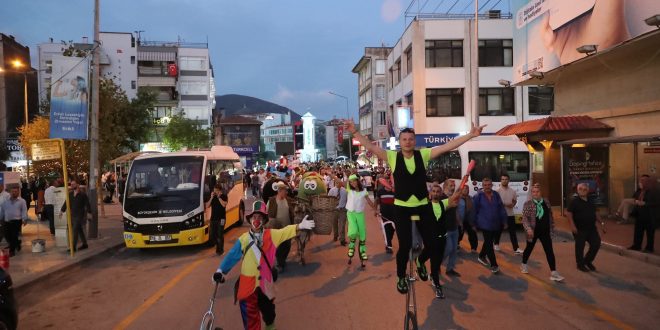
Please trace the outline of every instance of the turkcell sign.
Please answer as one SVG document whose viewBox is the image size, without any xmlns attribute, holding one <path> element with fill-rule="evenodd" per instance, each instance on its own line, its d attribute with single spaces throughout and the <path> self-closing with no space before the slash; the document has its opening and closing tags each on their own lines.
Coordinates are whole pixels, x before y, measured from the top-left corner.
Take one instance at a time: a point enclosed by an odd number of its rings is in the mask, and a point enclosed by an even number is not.
<svg viewBox="0 0 660 330">
<path fill-rule="evenodd" d="M 431 147 L 448 143 L 460 135 L 453 132 L 453 134 L 416 134 L 416 147 Z"/>
<path fill-rule="evenodd" d="M 246 154 L 250 154 L 257 153 L 258 147 L 256 146 L 232 146 L 233 151 L 237 153 L 237 154 L 241 154 L 245 155 Z"/>
</svg>

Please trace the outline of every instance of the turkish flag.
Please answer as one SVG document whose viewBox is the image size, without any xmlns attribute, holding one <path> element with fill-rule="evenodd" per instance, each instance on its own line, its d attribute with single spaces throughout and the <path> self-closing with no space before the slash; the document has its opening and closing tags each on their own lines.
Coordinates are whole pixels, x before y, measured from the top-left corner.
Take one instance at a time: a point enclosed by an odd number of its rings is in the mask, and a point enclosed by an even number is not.
<svg viewBox="0 0 660 330">
<path fill-rule="evenodd" d="M 176 77 L 178 73 L 177 65 L 173 63 L 169 63 L 171 64 L 168 64 L 168 75 L 174 77 Z"/>
<path fill-rule="evenodd" d="M 337 131 L 338 133 L 337 140 L 339 144 L 343 143 L 343 139 L 344 127 L 341 125 L 337 127 Z"/>
</svg>

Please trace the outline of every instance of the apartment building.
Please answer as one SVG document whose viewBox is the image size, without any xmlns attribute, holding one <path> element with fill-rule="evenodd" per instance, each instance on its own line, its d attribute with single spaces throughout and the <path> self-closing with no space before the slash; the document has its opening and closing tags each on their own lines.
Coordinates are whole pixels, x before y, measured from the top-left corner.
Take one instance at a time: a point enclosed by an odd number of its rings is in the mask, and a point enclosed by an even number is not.
<svg viewBox="0 0 660 330">
<path fill-rule="evenodd" d="M 389 137 L 387 130 L 387 112 L 388 108 L 387 97 L 387 75 L 386 66 L 387 58 L 392 49 L 391 47 L 366 47 L 363 55 L 352 70 L 352 72 L 358 75 L 359 122 L 360 133 L 367 136 L 373 141 L 377 141 L 384 143 Z"/>
</svg>

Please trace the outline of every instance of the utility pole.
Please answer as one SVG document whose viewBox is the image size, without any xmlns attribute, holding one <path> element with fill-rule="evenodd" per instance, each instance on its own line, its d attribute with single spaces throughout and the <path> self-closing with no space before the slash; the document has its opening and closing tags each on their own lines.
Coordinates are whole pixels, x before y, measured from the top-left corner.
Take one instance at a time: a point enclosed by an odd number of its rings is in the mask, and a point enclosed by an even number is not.
<svg viewBox="0 0 660 330">
<path fill-rule="evenodd" d="M 346 108 L 347 120 L 352 120 L 350 117 L 349 113 L 348 98 L 345 96 L 329 91 L 329 94 L 345 99 L 346 103 Z M 352 161 L 352 139 L 353 137 L 351 133 L 349 136 L 349 151 L 349 160 Z"/>
<path fill-rule="evenodd" d="M 478 28 L 478 5 L 479 1 L 475 0 L 475 13 L 473 25 L 473 30 L 472 43 L 470 55 L 471 60 L 470 71 L 471 85 L 472 115 L 472 125 L 479 126 L 479 57 L 479 53 L 478 49 L 479 45 Z M 468 132 L 471 126 L 468 124 Z"/>
<path fill-rule="evenodd" d="M 100 0 L 95 0 L 94 21 L 93 59 L 92 86 L 91 128 L 90 133 L 90 154 L 88 182 L 88 190 L 92 216 L 88 234 L 89 238 L 98 238 L 98 209 L 97 186 L 96 188 L 98 173 L 98 125 L 100 82 L 99 84 L 100 74 L 100 53 L 99 12 L 100 6 L 99 4 Z"/>
</svg>

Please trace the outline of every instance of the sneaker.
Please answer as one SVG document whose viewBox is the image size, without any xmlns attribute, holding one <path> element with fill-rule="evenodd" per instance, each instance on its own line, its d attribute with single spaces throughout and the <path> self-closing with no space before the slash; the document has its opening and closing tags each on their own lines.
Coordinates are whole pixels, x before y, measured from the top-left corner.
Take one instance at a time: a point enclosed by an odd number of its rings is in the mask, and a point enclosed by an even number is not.
<svg viewBox="0 0 660 330">
<path fill-rule="evenodd" d="M 586 263 L 585 266 L 591 271 L 596 271 L 596 267 L 590 262 L 588 263 Z"/>
<path fill-rule="evenodd" d="M 491 265 L 490 264 L 486 259 L 479 256 L 478 258 L 477 256 L 477 261 L 481 264 L 487 267 Z"/>
<path fill-rule="evenodd" d="M 498 266 L 495 266 L 491 268 L 491 272 L 494 274 L 496 274 L 500 272 L 500 270 Z"/>
<path fill-rule="evenodd" d="M 427 270 L 424 263 L 420 264 L 418 259 L 414 262 L 416 262 L 417 268 L 417 273 L 419 277 L 422 281 L 427 281 L 428 279 L 428 275 Z"/>
<path fill-rule="evenodd" d="M 494 244 L 494 250 L 497 251 L 501 251 L 501 249 L 499 245 L 500 244 Z"/>
<path fill-rule="evenodd" d="M 389 254 L 393 254 L 393 250 L 392 247 L 387 246 L 386 249 L 386 253 Z"/>
<path fill-rule="evenodd" d="M 408 291 L 408 284 L 405 278 L 398 278 L 397 283 L 397 291 L 402 294 L 406 294 Z"/>
<path fill-rule="evenodd" d="M 521 269 L 521 273 L 526 274 L 528 274 L 529 273 L 527 264 L 523 263 L 522 262 L 520 269 Z"/>
<path fill-rule="evenodd" d="M 515 250 L 514 253 L 516 255 L 522 255 L 524 252 L 525 251 L 519 248 Z"/>
<path fill-rule="evenodd" d="M 88 245 L 87 244 L 83 244 L 79 249 L 79 250 L 83 250 L 88 248 Z"/>
<path fill-rule="evenodd" d="M 579 265 L 578 264 L 577 269 L 583 272 L 589 272 L 589 270 L 586 266 L 585 268 L 585 265 Z"/>
<path fill-rule="evenodd" d="M 460 273 L 457 272 L 453 269 L 446 271 L 446 275 L 450 276 L 459 277 L 461 276 Z"/>
<path fill-rule="evenodd" d="M 551 273 L 550 280 L 558 282 L 560 282 L 564 280 L 564 277 L 560 275 L 557 271 L 552 271 Z"/>
<path fill-rule="evenodd" d="M 349 246 L 347 254 L 349 258 L 352 258 L 354 255 L 355 249 L 350 247 Z"/>
<path fill-rule="evenodd" d="M 438 283 L 434 283 L 431 285 L 433 285 L 435 293 L 435 297 L 439 299 L 445 299 L 445 297 L 442 286 Z"/>
</svg>

